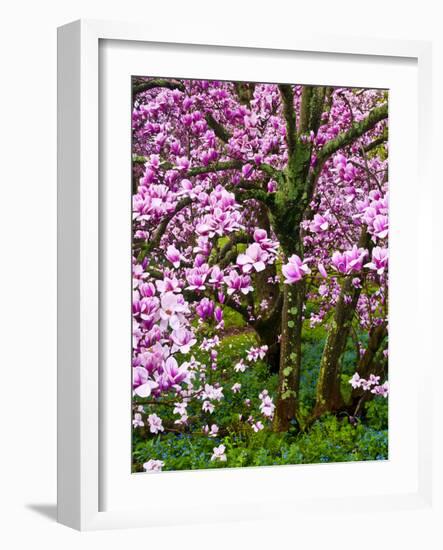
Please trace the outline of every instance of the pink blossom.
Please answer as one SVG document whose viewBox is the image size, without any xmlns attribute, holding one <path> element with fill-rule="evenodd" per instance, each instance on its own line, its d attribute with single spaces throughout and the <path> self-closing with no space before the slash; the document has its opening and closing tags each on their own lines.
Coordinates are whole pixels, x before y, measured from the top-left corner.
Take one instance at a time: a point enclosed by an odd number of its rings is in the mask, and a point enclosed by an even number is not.
<svg viewBox="0 0 443 550">
<path fill-rule="evenodd" d="M 150 429 L 150 432 L 156 434 L 160 432 L 164 431 L 164 427 L 163 427 L 161 418 L 159 417 L 154 413 L 148 416 L 148 421 Z"/>
<path fill-rule="evenodd" d="M 273 400 L 268 394 L 267 390 L 264 390 L 260 395 L 259 397 L 261 400 L 260 410 L 263 415 L 267 417 L 272 418 L 274 413 L 275 407 Z"/>
<path fill-rule="evenodd" d="M 327 273 L 323 264 L 322 263 L 318 263 L 318 270 L 320 274 L 323 278 L 327 278 Z"/>
<path fill-rule="evenodd" d="M 310 273 L 311 271 L 307 265 L 295 254 L 289 258 L 288 263 L 282 266 L 282 272 L 285 277 L 285 284 L 292 284 L 297 282 L 301 280 L 303 276 Z"/>
<path fill-rule="evenodd" d="M 385 238 L 388 234 L 389 227 L 388 222 L 388 217 L 385 215 L 378 215 L 374 218 L 373 223 L 373 229 L 374 233 L 377 237 L 381 239 Z"/>
<path fill-rule="evenodd" d="M 341 273 L 345 274 L 349 274 L 353 271 L 361 271 L 364 259 L 367 254 L 367 250 L 362 248 L 358 248 L 355 244 L 352 249 L 348 250 L 343 253 L 337 251 L 333 253 L 332 257 L 331 262 L 334 268 Z"/>
<path fill-rule="evenodd" d="M 182 353 L 185 354 L 189 353 L 190 349 L 197 341 L 193 333 L 185 328 L 181 328 L 174 329 L 171 334 L 171 338 L 173 345 L 170 351 L 173 353 L 178 350 Z"/>
<path fill-rule="evenodd" d="M 140 366 L 136 366 L 133 370 L 133 390 L 136 395 L 143 398 L 146 397 L 150 397 L 152 389 L 158 388 L 158 384 L 152 380 L 147 377 L 149 376 L 148 372 L 145 368 Z"/>
<path fill-rule="evenodd" d="M 184 363 L 179 367 L 177 362 L 175 358 L 171 356 L 166 361 L 164 366 L 163 381 L 164 381 L 171 386 L 179 384 L 184 381 L 189 380 L 188 364 Z"/>
<path fill-rule="evenodd" d="M 374 387 L 371 391 L 373 393 L 377 395 L 379 395 L 385 398 L 388 397 L 389 393 L 389 384 L 387 380 L 385 383 L 379 386 Z"/>
<path fill-rule="evenodd" d="M 144 425 L 144 423 L 142 419 L 142 415 L 139 413 L 135 413 L 134 416 L 133 420 L 133 424 L 134 428 L 141 427 L 145 426 Z"/>
<path fill-rule="evenodd" d="M 148 472 L 161 472 L 164 465 L 164 462 L 160 460 L 150 459 L 149 461 L 143 464 L 143 468 Z"/>
<path fill-rule="evenodd" d="M 160 325 L 164 330 L 169 325 L 172 329 L 179 328 L 186 320 L 184 314 L 189 312 L 188 308 L 184 301 L 183 297 L 179 296 L 172 292 L 167 292 L 161 296 L 160 304 L 161 302 L 160 316 L 161 320 Z"/>
<path fill-rule="evenodd" d="M 239 291 L 243 294 L 247 294 L 254 289 L 253 288 L 250 283 L 250 277 L 247 275 L 240 275 L 233 269 L 228 276 L 224 277 L 224 281 L 228 287 L 227 291 L 228 295 L 232 295 L 234 292 Z"/>
<path fill-rule="evenodd" d="M 248 366 L 244 363 L 243 359 L 241 359 L 234 367 L 235 372 L 245 372 Z"/>
<path fill-rule="evenodd" d="M 209 282 L 217 288 L 220 286 L 223 281 L 223 273 L 218 266 L 214 266 L 211 271 Z"/>
<path fill-rule="evenodd" d="M 208 429 L 208 432 L 207 432 L 210 437 L 215 437 L 217 436 L 219 431 L 219 427 L 215 424 L 212 424 L 210 429 Z"/>
<path fill-rule="evenodd" d="M 180 263 L 183 258 L 183 257 L 180 252 L 174 245 L 169 245 L 167 249 L 166 256 L 167 259 L 172 263 L 175 268 L 179 268 L 180 267 Z"/>
<path fill-rule="evenodd" d="M 202 298 L 196 307 L 196 311 L 200 318 L 203 319 L 211 318 L 214 312 L 214 302 L 205 297 L 206 298 Z"/>
<path fill-rule="evenodd" d="M 375 247 L 372 252 L 372 261 L 364 265 L 369 269 L 377 271 L 377 274 L 380 275 L 384 272 L 387 267 L 388 261 L 388 251 L 386 248 Z"/>
<path fill-rule="evenodd" d="M 270 193 L 274 193 L 277 189 L 277 184 L 275 180 L 270 180 L 267 185 L 267 191 Z"/>
<path fill-rule="evenodd" d="M 178 280 L 174 277 L 170 277 L 164 276 L 164 280 L 157 280 L 155 283 L 158 291 L 162 294 L 167 292 L 171 292 L 180 293 L 181 291 L 180 285 Z"/>
<path fill-rule="evenodd" d="M 206 265 L 198 267 L 188 270 L 186 274 L 186 278 L 189 284 L 188 289 L 191 290 L 205 290 L 205 282 L 208 274 L 208 270 Z"/>
<path fill-rule="evenodd" d="M 240 254 L 237 258 L 237 265 L 239 265 L 244 273 L 248 273 L 254 268 L 258 272 L 263 271 L 266 267 L 266 263 L 269 257 L 268 253 L 262 249 L 258 243 L 252 243 L 246 250 L 244 254 Z"/>
<path fill-rule="evenodd" d="M 223 321 L 223 311 L 218 305 L 215 309 L 214 314 L 215 321 L 217 322 L 218 328 L 222 328 L 224 324 Z"/>
<path fill-rule="evenodd" d="M 268 350 L 268 345 L 264 345 L 260 347 L 251 347 L 247 352 L 247 359 L 250 361 L 256 361 L 259 359 L 264 359 Z"/>
<path fill-rule="evenodd" d="M 349 381 L 349 382 L 352 386 L 355 389 L 361 386 L 361 379 L 358 373 L 356 372 Z"/>
<path fill-rule="evenodd" d="M 327 216 L 326 215 L 324 216 L 319 214 L 315 214 L 313 219 L 310 224 L 310 230 L 315 233 L 320 233 L 326 231 L 329 227 L 329 220 Z"/>
<path fill-rule="evenodd" d="M 213 453 L 211 457 L 211 461 L 218 460 L 224 462 L 227 460 L 226 454 L 225 453 L 226 447 L 222 444 L 217 447 L 213 447 Z"/>
<path fill-rule="evenodd" d="M 262 422 L 261 421 L 257 421 L 253 423 L 252 422 L 251 426 L 254 432 L 256 432 L 256 433 L 264 429 L 264 426 Z"/>
<path fill-rule="evenodd" d="M 214 411 L 215 407 L 210 401 L 206 400 L 205 400 L 202 405 L 202 409 L 204 412 L 208 412 L 211 413 Z"/>
<path fill-rule="evenodd" d="M 239 383 L 235 383 L 232 387 L 232 389 L 231 387 L 233 393 L 238 393 L 241 389 L 241 384 Z"/>
</svg>

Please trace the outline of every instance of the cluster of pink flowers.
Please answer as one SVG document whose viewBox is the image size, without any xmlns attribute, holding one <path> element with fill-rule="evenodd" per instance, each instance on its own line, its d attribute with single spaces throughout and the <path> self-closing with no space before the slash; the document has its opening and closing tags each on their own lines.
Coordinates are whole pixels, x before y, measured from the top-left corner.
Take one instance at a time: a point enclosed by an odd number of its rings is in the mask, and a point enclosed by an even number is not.
<svg viewBox="0 0 443 550">
<path fill-rule="evenodd" d="M 264 359 L 268 350 L 268 346 L 264 345 L 263 346 L 257 347 L 251 347 L 247 352 L 247 360 L 255 362 L 260 359 Z"/>
<path fill-rule="evenodd" d="M 388 212 L 389 208 L 388 201 L 388 197 L 387 193 L 383 195 L 379 190 L 374 190 L 369 193 L 369 196 L 362 201 L 358 203 L 358 208 L 361 220 L 367 225 L 369 231 L 372 235 L 374 240 L 380 240 L 385 239 L 388 235 L 389 227 Z"/>
<path fill-rule="evenodd" d="M 260 407 L 259 407 L 262 414 L 267 417 L 272 419 L 274 414 L 275 406 L 273 402 L 273 400 L 270 396 L 267 390 L 265 389 L 259 394 L 259 398 L 261 401 Z"/>
<path fill-rule="evenodd" d="M 382 384 L 380 384 L 380 376 L 378 376 L 371 374 L 368 379 L 361 378 L 357 372 L 353 376 L 349 381 L 354 389 L 360 388 L 366 391 L 369 391 L 374 394 L 382 396 L 386 398 L 389 394 L 389 384 L 387 380 Z"/>
<path fill-rule="evenodd" d="M 331 261 L 332 266 L 339 272 L 347 275 L 353 272 L 360 272 L 363 266 L 364 260 L 368 253 L 364 248 L 358 248 L 355 244 L 352 249 L 341 253 L 337 251 L 333 253 Z"/>
</svg>

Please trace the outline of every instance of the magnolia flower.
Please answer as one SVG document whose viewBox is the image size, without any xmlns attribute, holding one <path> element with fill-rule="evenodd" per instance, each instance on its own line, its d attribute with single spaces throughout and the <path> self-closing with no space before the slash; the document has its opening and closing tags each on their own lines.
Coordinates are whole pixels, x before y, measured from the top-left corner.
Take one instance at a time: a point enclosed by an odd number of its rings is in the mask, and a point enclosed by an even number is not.
<svg viewBox="0 0 443 550">
<path fill-rule="evenodd" d="M 150 459 L 149 461 L 143 464 L 143 468 L 148 472 L 157 472 L 162 471 L 162 467 L 164 466 L 164 462 L 160 460 Z"/>
<path fill-rule="evenodd" d="M 252 423 L 251 428 L 252 426 L 253 431 L 257 433 L 259 431 L 265 428 L 262 422 L 261 421 L 257 421 L 257 422 Z"/>
<path fill-rule="evenodd" d="M 378 215 L 374 218 L 373 223 L 373 229 L 375 236 L 376 236 L 381 239 L 385 238 L 388 234 L 389 227 L 388 222 L 388 217 L 385 215 Z"/>
<path fill-rule="evenodd" d="M 250 164 L 245 164 L 242 168 L 242 174 L 244 178 L 248 178 L 252 173 L 254 169 L 254 167 Z"/>
<path fill-rule="evenodd" d="M 173 245 L 169 245 L 166 252 L 166 258 L 172 263 L 175 268 L 179 268 L 180 267 L 180 263 L 183 258 L 179 250 Z"/>
<path fill-rule="evenodd" d="M 282 266 L 282 272 L 285 277 L 284 283 L 289 284 L 295 283 L 302 279 L 303 276 L 310 273 L 311 271 L 307 265 L 303 263 L 303 262 L 298 256 L 294 254 L 288 259 L 288 263 Z"/>
<path fill-rule="evenodd" d="M 331 262 L 334 268 L 338 271 L 344 274 L 348 274 L 354 271 L 360 271 L 362 268 L 364 259 L 367 254 L 367 250 L 362 248 L 358 248 L 355 244 L 352 249 L 348 250 L 343 253 L 337 251 L 333 253 L 332 257 Z"/>
<path fill-rule="evenodd" d="M 277 189 L 277 184 L 275 180 L 270 180 L 267 185 L 267 191 L 270 193 L 274 193 Z"/>
<path fill-rule="evenodd" d="M 215 321 L 216 321 L 218 325 L 222 324 L 223 322 L 223 311 L 218 305 L 215 309 L 214 314 Z"/>
<path fill-rule="evenodd" d="M 183 401 L 184 402 L 180 402 L 174 403 L 174 405 L 173 414 L 177 414 L 182 415 L 182 416 L 187 414 L 187 402 Z"/>
<path fill-rule="evenodd" d="M 212 424 L 210 430 L 208 428 L 208 432 L 207 432 L 210 437 L 216 437 L 219 431 L 219 427 L 215 424 Z"/>
<path fill-rule="evenodd" d="M 133 424 L 134 428 L 141 427 L 145 426 L 144 425 L 144 423 L 142 419 L 142 415 L 139 413 L 135 413 L 134 416 L 133 420 Z"/>
<path fill-rule="evenodd" d="M 187 288 L 189 290 L 205 290 L 205 282 L 207 277 L 207 273 L 202 272 L 201 267 L 190 270 L 186 273 L 186 278 L 189 284 Z"/>
<path fill-rule="evenodd" d="M 211 414 L 214 411 L 215 407 L 210 401 L 206 400 L 205 400 L 202 405 L 202 410 Z"/>
<path fill-rule="evenodd" d="M 323 264 L 322 263 L 318 263 L 318 269 L 319 273 L 323 278 L 327 278 L 327 273 Z"/>
<path fill-rule="evenodd" d="M 154 413 L 148 416 L 148 421 L 150 429 L 150 432 L 156 434 L 160 431 L 164 431 L 164 427 L 163 427 L 161 418 L 159 417 Z"/>
<path fill-rule="evenodd" d="M 213 316 L 214 310 L 214 302 L 205 297 L 206 298 L 202 298 L 196 307 L 196 311 L 200 318 L 205 319 Z"/>
<path fill-rule="evenodd" d="M 321 284 L 318 289 L 318 291 L 319 295 L 323 297 L 327 295 L 328 293 L 328 288 L 325 284 Z"/>
<path fill-rule="evenodd" d="M 278 242 L 273 241 L 267 237 L 267 233 L 266 230 L 259 228 L 255 228 L 253 235 L 254 241 L 259 244 L 262 249 L 270 253 L 275 254 L 278 248 Z"/>
<path fill-rule="evenodd" d="M 349 384 L 355 389 L 361 386 L 361 379 L 358 373 L 356 371 L 349 381 Z"/>
<path fill-rule="evenodd" d="M 181 293 L 181 288 L 179 282 L 175 277 L 167 277 L 165 276 L 163 280 L 157 280 L 155 283 L 157 290 L 162 294 L 166 294 L 164 293 L 170 292 Z"/>
<path fill-rule="evenodd" d="M 157 388 L 158 384 L 148 378 L 148 372 L 145 368 L 140 366 L 136 366 L 133 370 L 133 390 L 136 395 L 143 398 L 150 396 L 152 389 Z"/>
<path fill-rule="evenodd" d="M 387 267 L 388 261 L 388 249 L 379 247 L 375 247 L 372 252 L 372 261 L 364 265 L 369 269 L 377 271 L 377 274 L 380 275 L 384 272 Z"/>
<path fill-rule="evenodd" d="M 188 313 L 189 311 L 187 305 L 184 301 L 183 297 L 177 295 L 172 292 L 167 292 L 161 296 L 161 308 L 159 312 L 161 320 L 160 325 L 163 330 L 169 325 L 172 329 L 179 328 L 185 321 L 184 313 Z"/>
<path fill-rule="evenodd" d="M 252 243 L 246 250 L 244 254 L 240 254 L 237 258 L 237 265 L 239 265 L 244 273 L 248 273 L 254 268 L 258 272 L 263 271 L 266 267 L 266 263 L 269 257 L 268 253 L 262 249 L 258 243 Z"/>
<path fill-rule="evenodd" d="M 223 462 L 227 461 L 227 458 L 225 452 L 226 448 L 222 443 L 220 446 L 216 447 L 213 448 L 213 453 L 211 457 L 211 461 L 218 460 Z"/>
<path fill-rule="evenodd" d="M 329 220 L 327 216 L 326 215 L 324 216 L 319 214 L 315 214 L 313 219 L 310 224 L 310 230 L 315 233 L 320 233 L 326 231 L 329 227 Z"/>
<path fill-rule="evenodd" d="M 223 273 L 218 266 L 214 266 L 211 271 L 209 282 L 217 288 L 220 286 L 223 281 Z"/>
<path fill-rule="evenodd" d="M 221 387 L 217 387 L 209 384 L 205 384 L 204 389 L 202 393 L 202 399 L 207 399 L 219 401 L 223 398 L 223 388 Z"/>
<path fill-rule="evenodd" d="M 387 380 L 383 385 L 377 386 L 370 391 L 376 395 L 379 395 L 385 398 L 388 397 L 389 393 L 389 384 Z"/>
<path fill-rule="evenodd" d="M 244 362 L 242 358 L 234 367 L 235 372 L 245 372 L 248 366 Z"/>
<path fill-rule="evenodd" d="M 275 407 L 275 406 L 271 397 L 263 392 L 260 394 L 260 398 L 262 401 L 260 407 L 259 407 L 261 412 L 264 416 L 272 418 L 274 413 Z"/>
<path fill-rule="evenodd" d="M 173 343 L 171 350 L 172 354 L 173 353 L 178 350 L 182 353 L 185 354 L 189 353 L 190 349 L 197 341 L 193 333 L 185 328 L 179 328 L 172 331 L 171 335 L 171 339 Z"/>
<path fill-rule="evenodd" d="M 247 359 L 250 361 L 256 361 L 259 359 L 264 359 L 268 350 L 268 345 L 264 345 L 260 347 L 251 347 L 247 352 Z"/>
<path fill-rule="evenodd" d="M 224 281 L 228 287 L 227 292 L 228 295 L 232 295 L 234 292 L 239 291 L 245 295 L 254 289 L 253 288 L 250 283 L 250 277 L 247 275 L 240 275 L 234 270 L 229 273 L 229 276 L 224 277 Z"/>
<path fill-rule="evenodd" d="M 174 357 L 170 356 L 166 361 L 164 367 L 163 380 L 172 385 L 177 385 L 184 381 L 189 380 L 188 364 L 184 363 L 179 367 L 177 362 Z"/>
</svg>

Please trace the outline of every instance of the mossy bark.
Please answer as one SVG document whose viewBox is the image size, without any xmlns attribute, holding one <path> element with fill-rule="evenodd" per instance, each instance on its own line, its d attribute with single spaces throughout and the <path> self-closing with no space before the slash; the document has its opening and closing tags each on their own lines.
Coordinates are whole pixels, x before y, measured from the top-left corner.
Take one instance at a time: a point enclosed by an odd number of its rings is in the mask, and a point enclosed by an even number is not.
<svg viewBox="0 0 443 550">
<path fill-rule="evenodd" d="M 361 292 L 361 287 L 354 286 L 353 281 L 355 274 L 350 274 L 344 281 L 329 330 L 320 363 L 320 369 L 316 391 L 316 402 L 311 419 L 317 418 L 326 412 L 335 412 L 345 405 L 341 392 L 341 357 L 345 349 L 357 305 Z M 359 240 L 359 247 L 372 249 L 371 242 L 365 228 L 363 228 Z"/>
<path fill-rule="evenodd" d="M 300 381 L 303 308 L 305 296 L 305 283 L 301 281 L 294 285 L 285 285 L 283 298 L 282 319 L 282 328 L 280 344 L 280 358 L 278 392 L 273 426 L 275 431 L 283 432 L 289 429 L 291 421 L 296 418 L 298 409 L 298 396 Z"/>
<path fill-rule="evenodd" d="M 344 283 L 341 292 L 328 333 L 320 363 L 320 369 L 316 391 L 316 402 L 313 413 L 313 419 L 317 418 L 326 412 L 338 410 L 343 404 L 343 400 L 340 389 L 341 377 L 340 359 L 344 351 L 349 334 L 353 317 L 360 293 L 360 289 L 353 287 L 352 282 L 352 278 L 348 277 Z"/>
</svg>

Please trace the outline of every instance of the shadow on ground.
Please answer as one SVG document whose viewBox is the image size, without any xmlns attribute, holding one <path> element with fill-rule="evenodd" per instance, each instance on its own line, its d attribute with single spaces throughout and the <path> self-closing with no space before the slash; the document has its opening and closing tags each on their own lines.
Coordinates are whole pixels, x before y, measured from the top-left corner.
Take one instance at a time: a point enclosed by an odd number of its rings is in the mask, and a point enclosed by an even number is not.
<svg viewBox="0 0 443 550">
<path fill-rule="evenodd" d="M 35 512 L 44 517 L 52 521 L 56 521 L 57 517 L 57 508 L 56 504 L 25 504 L 26 508 Z"/>
</svg>

